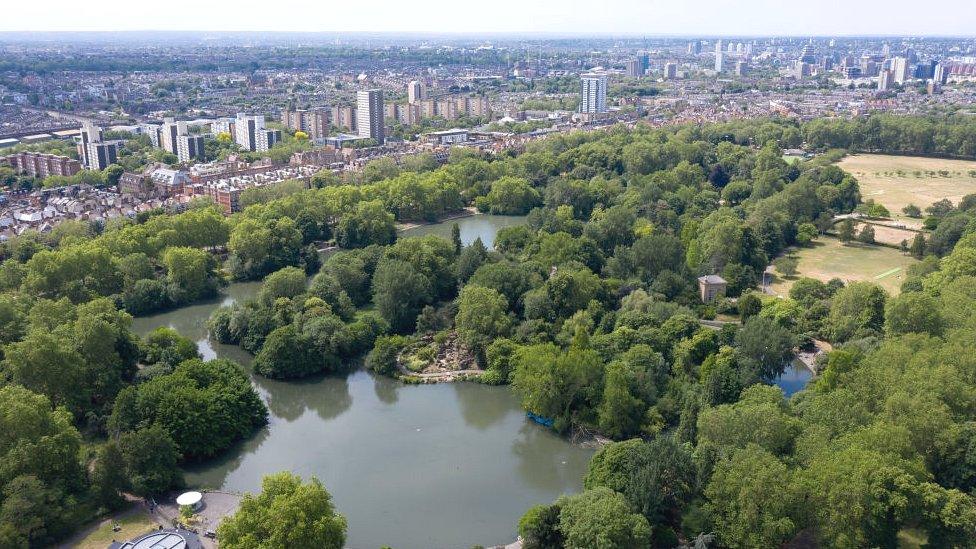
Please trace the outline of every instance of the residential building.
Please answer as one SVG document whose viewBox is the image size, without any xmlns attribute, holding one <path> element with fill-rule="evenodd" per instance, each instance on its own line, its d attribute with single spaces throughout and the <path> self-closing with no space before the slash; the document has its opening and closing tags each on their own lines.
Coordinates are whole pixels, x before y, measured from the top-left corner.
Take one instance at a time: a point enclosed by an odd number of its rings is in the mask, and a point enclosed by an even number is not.
<svg viewBox="0 0 976 549">
<path fill-rule="evenodd" d="M 379 144 L 383 144 L 385 140 L 383 97 L 383 89 L 357 91 L 357 107 L 356 114 L 358 133 L 360 137 L 373 139 Z"/>
<path fill-rule="evenodd" d="M 893 81 L 897 84 L 902 84 L 911 78 L 912 72 L 912 67 L 907 58 L 903 57 L 896 57 L 891 59 L 890 69 L 892 73 Z"/>
<path fill-rule="evenodd" d="M 451 144 L 467 142 L 469 139 L 469 132 L 465 129 L 453 129 L 449 130 L 434 132 L 426 134 L 423 137 L 425 142 L 435 145 L 451 145 Z"/>
<path fill-rule="evenodd" d="M 313 140 L 323 139 L 328 136 L 329 122 L 329 112 L 322 110 L 286 110 L 282 111 L 281 121 L 284 125 L 291 130 L 304 132 Z"/>
<path fill-rule="evenodd" d="M 211 132 L 215 137 L 222 133 L 228 134 L 233 138 L 236 129 L 235 124 L 235 118 L 220 118 L 211 123 Z"/>
<path fill-rule="evenodd" d="M 235 122 L 235 142 L 245 150 L 254 152 L 255 151 L 261 152 L 269 150 L 274 144 L 281 140 L 281 130 L 270 130 L 265 128 L 265 120 L 263 115 L 247 115 L 244 113 L 238 113 Z"/>
<path fill-rule="evenodd" d="M 716 73 L 722 73 L 724 68 L 724 53 L 718 49 L 715 53 L 715 60 L 714 69 Z"/>
<path fill-rule="evenodd" d="M 892 71 L 888 70 L 882 70 L 879 75 L 878 80 L 878 84 L 877 89 L 880 91 L 889 91 L 892 87 L 892 79 L 893 81 Z"/>
<path fill-rule="evenodd" d="M 673 80 L 677 78 L 677 65 L 674 63 L 666 63 L 664 66 L 664 78 L 667 80 Z"/>
<path fill-rule="evenodd" d="M 205 161 L 204 137 L 201 135 L 179 135 L 176 139 L 177 150 L 176 154 L 180 162 L 189 162 L 193 160 Z"/>
<path fill-rule="evenodd" d="M 103 170 L 111 164 L 116 162 L 118 157 L 118 144 L 114 142 L 103 142 L 103 134 L 102 129 L 91 122 L 84 122 L 80 132 L 78 144 L 79 155 L 85 168 L 91 170 Z"/>
<path fill-rule="evenodd" d="M 426 99 L 426 88 L 422 82 L 416 80 L 409 82 L 407 87 L 408 101 L 411 104 L 415 104 L 422 100 Z"/>
<path fill-rule="evenodd" d="M 628 77 L 639 77 L 643 75 L 642 71 L 641 73 L 640 63 L 637 59 L 626 61 L 626 68 L 625 72 Z"/>
<path fill-rule="evenodd" d="M 346 128 L 351 131 L 356 131 L 357 128 L 356 123 L 355 110 L 353 107 L 345 106 L 333 106 L 331 110 L 331 124 L 340 128 Z"/>
<path fill-rule="evenodd" d="M 580 113 L 590 114 L 607 112 L 607 75 L 604 73 L 586 73 L 581 75 L 580 92 Z"/>
<path fill-rule="evenodd" d="M 0 158 L 0 162 L 8 164 L 18 173 L 41 179 L 54 175 L 61 176 L 71 176 L 81 171 L 81 162 L 68 157 L 36 152 L 21 152 Z"/>
</svg>

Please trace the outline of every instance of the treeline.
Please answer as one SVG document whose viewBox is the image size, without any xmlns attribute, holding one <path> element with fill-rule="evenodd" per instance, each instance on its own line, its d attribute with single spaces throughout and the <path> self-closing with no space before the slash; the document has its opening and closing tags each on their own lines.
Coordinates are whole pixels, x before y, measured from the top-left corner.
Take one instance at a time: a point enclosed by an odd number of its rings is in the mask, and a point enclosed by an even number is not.
<svg viewBox="0 0 976 549">
<path fill-rule="evenodd" d="M 976 157 L 976 120 L 964 114 L 947 115 L 927 117 L 912 117 L 878 114 L 864 118 L 846 119 L 836 118 L 832 119 L 820 118 L 806 123 L 803 128 L 803 136 L 808 146 L 821 150 L 840 148 L 856 152 L 877 152 L 881 153 L 971 158 Z"/>
<path fill-rule="evenodd" d="M 195 344 L 165 327 L 140 340 L 130 329 L 131 317 L 106 298 L 98 298 L 76 305 L 65 298 L 56 299 L 0 293 L 0 342 L 2 346 L 0 404 L 3 427 L 0 431 L 0 547 L 47 546 L 92 519 L 102 510 L 115 510 L 124 505 L 123 492 L 147 497 L 182 486 L 181 462 L 218 454 L 265 423 L 267 411 L 241 367 L 228 361 L 200 361 Z M 99 440 L 108 439 L 94 446 L 82 441 Z"/>
</svg>

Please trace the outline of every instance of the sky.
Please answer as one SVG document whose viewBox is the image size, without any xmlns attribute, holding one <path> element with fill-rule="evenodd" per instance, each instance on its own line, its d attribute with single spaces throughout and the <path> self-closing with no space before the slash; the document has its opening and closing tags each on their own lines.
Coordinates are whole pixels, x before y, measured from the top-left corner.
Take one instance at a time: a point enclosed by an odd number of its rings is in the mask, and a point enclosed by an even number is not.
<svg viewBox="0 0 976 549">
<path fill-rule="evenodd" d="M 660 35 L 815 36 L 840 35 L 906 35 L 976 36 L 976 0 L 528 0 L 265 0 L 257 2 L 236 0 L 88 0 L 2 0 L 0 31 L 112 31 L 155 30 L 381 32 L 524 33 L 582 34 L 655 36 Z"/>
</svg>

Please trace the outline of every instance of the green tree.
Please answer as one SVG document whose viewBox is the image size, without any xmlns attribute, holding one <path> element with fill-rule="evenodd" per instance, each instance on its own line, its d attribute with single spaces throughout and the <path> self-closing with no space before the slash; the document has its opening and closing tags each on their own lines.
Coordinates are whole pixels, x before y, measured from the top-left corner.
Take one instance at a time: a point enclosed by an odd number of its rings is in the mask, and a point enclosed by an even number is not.
<svg viewBox="0 0 976 549">
<path fill-rule="evenodd" d="M 944 325 L 939 302 L 932 296 L 917 292 L 908 292 L 890 299 L 885 306 L 885 331 L 889 337 L 907 333 L 925 333 L 936 336 L 941 335 Z"/>
<path fill-rule="evenodd" d="M 860 242 L 867 244 L 875 244 L 875 231 L 873 227 L 869 224 L 865 224 L 861 231 L 858 233 L 857 238 Z"/>
<path fill-rule="evenodd" d="M 563 497 L 556 503 L 560 508 L 560 530 L 564 536 L 566 549 L 641 549 L 651 546 L 651 529 L 646 519 L 639 514 L 632 512 L 624 496 L 604 487 L 598 487 L 573 496 Z"/>
<path fill-rule="evenodd" d="M 407 261 L 383 259 L 378 265 L 373 281 L 373 290 L 374 302 L 383 318 L 387 320 L 394 331 L 402 332 L 414 327 L 415 320 L 423 305 L 431 303 L 431 283 Z"/>
<path fill-rule="evenodd" d="M 126 474 L 125 459 L 117 443 L 110 440 L 99 448 L 92 468 L 91 477 L 92 490 L 98 502 L 103 506 L 111 510 L 119 508 L 123 503 L 122 492 L 129 488 L 129 480 Z"/>
<path fill-rule="evenodd" d="M 182 486 L 183 482 L 182 474 L 178 466 L 180 451 L 166 429 L 158 425 L 154 425 L 135 431 L 123 433 L 119 439 L 119 447 L 122 453 L 132 492 L 137 495 L 147 497 L 163 493 Z"/>
<path fill-rule="evenodd" d="M 794 518 L 797 503 L 791 489 L 791 476 L 788 467 L 770 453 L 755 445 L 749 445 L 733 452 L 729 458 L 719 461 L 705 490 L 709 508 L 714 518 L 718 535 L 723 544 L 732 547 L 776 547 L 789 540 L 797 531 L 797 522 Z"/>
<path fill-rule="evenodd" d="M 482 357 L 486 348 L 494 339 L 507 336 L 511 326 L 511 321 L 507 314 L 508 306 L 506 299 L 495 290 L 474 285 L 466 285 L 458 298 L 458 311 L 455 321 L 457 331 L 463 342 Z"/>
<path fill-rule="evenodd" d="M 841 223 L 838 233 L 838 237 L 840 241 L 845 243 L 850 242 L 854 239 L 855 233 L 855 229 L 854 222 L 850 219 L 844 219 Z"/>
<path fill-rule="evenodd" d="M 792 357 L 795 343 L 793 334 L 773 319 L 765 316 L 757 316 L 748 318 L 736 338 L 739 362 L 743 370 L 745 385 L 762 380 L 771 380 L 782 373 Z"/>
<path fill-rule="evenodd" d="M 519 535 L 522 539 L 522 546 L 526 549 L 561 549 L 565 546 L 563 536 L 559 528 L 560 513 L 562 509 L 557 505 L 536 505 L 527 510 L 520 520 L 518 527 Z"/>
<path fill-rule="evenodd" d="M 832 299 L 828 321 L 828 330 L 833 341 L 840 342 L 857 337 L 862 337 L 880 332 L 883 326 L 886 295 L 883 289 L 874 284 L 866 282 L 854 282 L 839 290 Z"/>
<path fill-rule="evenodd" d="M 222 521 L 217 531 L 222 546 L 231 549 L 257 549 L 277 547 L 309 547 L 341 549 L 345 543 L 347 525 L 344 517 L 336 512 L 330 494 L 315 477 L 304 484 L 299 477 L 287 472 L 266 476 L 262 483 L 262 491 L 259 495 L 245 494 L 237 511 Z"/>
</svg>

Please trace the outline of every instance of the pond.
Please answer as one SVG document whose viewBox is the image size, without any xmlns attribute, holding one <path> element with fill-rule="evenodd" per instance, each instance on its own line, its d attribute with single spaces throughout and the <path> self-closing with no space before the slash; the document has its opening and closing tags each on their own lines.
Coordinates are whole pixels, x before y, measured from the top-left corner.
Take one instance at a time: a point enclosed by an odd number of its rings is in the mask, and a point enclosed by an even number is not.
<svg viewBox="0 0 976 549">
<path fill-rule="evenodd" d="M 476 238 L 480 238 L 485 246 L 492 250 L 495 236 L 499 230 L 503 228 L 525 224 L 526 216 L 478 215 L 465 217 L 449 220 L 439 223 L 417 226 L 400 232 L 400 236 L 405 237 L 421 236 L 433 234 L 447 239 L 451 238 L 453 224 L 458 223 L 462 242 L 466 246 L 471 244 Z"/>
<path fill-rule="evenodd" d="M 304 477 L 316 476 L 325 484 L 349 524 L 347 546 L 374 549 L 386 544 L 401 549 L 503 544 L 515 540 L 518 517 L 531 505 L 550 502 L 561 494 L 579 491 L 592 450 L 575 445 L 527 419 L 510 389 L 472 384 L 407 385 L 359 370 L 345 376 L 332 376 L 297 382 L 279 382 L 252 375 L 253 382 L 270 410 L 270 424 L 219 458 L 187 470 L 187 481 L 191 487 L 258 492 L 262 476 L 287 469 Z M 261 283 L 236 283 L 226 289 L 221 299 L 135 320 L 133 329 L 142 335 L 159 326 L 170 326 L 196 341 L 205 358 L 228 357 L 249 367 L 251 356 L 237 347 L 217 344 L 207 338 L 205 322 L 214 308 L 254 296 Z M 450 236 L 450 225 L 457 222 L 466 243 L 478 236 L 489 246 L 497 229 L 508 225 L 510 217 L 492 223 L 493 216 L 475 216 L 446 222 L 446 235 Z M 439 226 L 423 226 L 424 234 L 439 234 Z"/>
<path fill-rule="evenodd" d="M 774 380 L 772 383 L 781 388 L 787 398 L 805 388 L 809 382 L 813 378 L 813 374 L 810 369 L 797 359 L 794 359 L 786 368 L 783 373 Z"/>
</svg>

